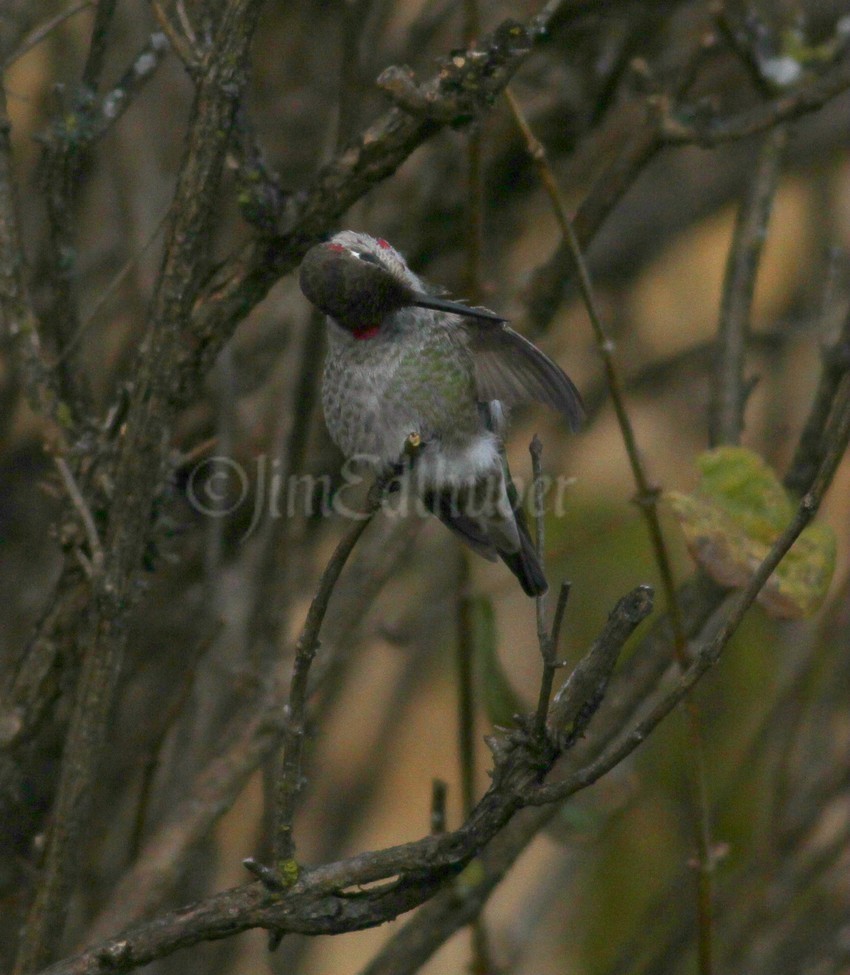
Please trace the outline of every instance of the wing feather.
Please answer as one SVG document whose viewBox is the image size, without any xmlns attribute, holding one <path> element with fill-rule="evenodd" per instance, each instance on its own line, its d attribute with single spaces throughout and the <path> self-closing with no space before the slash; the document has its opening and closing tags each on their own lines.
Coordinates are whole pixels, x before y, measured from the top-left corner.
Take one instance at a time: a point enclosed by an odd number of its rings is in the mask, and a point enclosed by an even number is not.
<svg viewBox="0 0 850 975">
<path fill-rule="evenodd" d="M 578 390 L 563 370 L 528 340 L 507 326 L 472 322 L 466 324 L 469 339 L 468 346 L 473 355 L 477 392 L 483 401 L 498 400 L 510 405 L 534 400 L 549 406 L 563 414 L 574 431 L 579 427 L 584 416 L 584 409 Z"/>
</svg>

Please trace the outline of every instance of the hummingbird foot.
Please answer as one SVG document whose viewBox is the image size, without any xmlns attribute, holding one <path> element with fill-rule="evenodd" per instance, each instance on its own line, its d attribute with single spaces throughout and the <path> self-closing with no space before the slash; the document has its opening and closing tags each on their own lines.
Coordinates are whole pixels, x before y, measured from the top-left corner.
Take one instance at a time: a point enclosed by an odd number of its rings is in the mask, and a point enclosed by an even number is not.
<svg viewBox="0 0 850 975">
<path fill-rule="evenodd" d="M 405 440 L 398 460 L 386 466 L 377 476 L 372 489 L 380 495 L 393 493 L 401 489 L 401 482 L 403 478 L 410 470 L 414 461 L 426 444 L 418 432 L 411 432 Z"/>
</svg>

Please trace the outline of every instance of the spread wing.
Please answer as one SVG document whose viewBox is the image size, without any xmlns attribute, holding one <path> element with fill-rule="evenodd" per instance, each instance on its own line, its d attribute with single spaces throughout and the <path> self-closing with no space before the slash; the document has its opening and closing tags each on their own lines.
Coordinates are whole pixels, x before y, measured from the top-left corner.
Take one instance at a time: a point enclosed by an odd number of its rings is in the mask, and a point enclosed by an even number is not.
<svg viewBox="0 0 850 975">
<path fill-rule="evenodd" d="M 499 400 L 510 405 L 534 400 L 554 408 L 566 418 L 574 431 L 579 427 L 584 416 L 584 410 L 579 392 L 564 371 L 529 341 L 507 326 L 488 323 L 474 323 L 467 320 L 468 347 L 473 355 L 477 391 L 482 401 Z"/>
</svg>

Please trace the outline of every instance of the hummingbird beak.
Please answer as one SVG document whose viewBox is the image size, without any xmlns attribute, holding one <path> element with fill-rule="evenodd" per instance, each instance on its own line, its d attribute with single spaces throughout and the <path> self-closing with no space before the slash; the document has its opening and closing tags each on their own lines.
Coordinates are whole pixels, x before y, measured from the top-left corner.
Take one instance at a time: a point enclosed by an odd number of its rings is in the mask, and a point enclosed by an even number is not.
<svg viewBox="0 0 850 975">
<path fill-rule="evenodd" d="M 409 303 L 418 307 L 426 308 L 497 323 L 505 323 L 507 319 L 488 310 L 480 308 L 472 308 L 460 303 L 416 292 Z"/>
</svg>

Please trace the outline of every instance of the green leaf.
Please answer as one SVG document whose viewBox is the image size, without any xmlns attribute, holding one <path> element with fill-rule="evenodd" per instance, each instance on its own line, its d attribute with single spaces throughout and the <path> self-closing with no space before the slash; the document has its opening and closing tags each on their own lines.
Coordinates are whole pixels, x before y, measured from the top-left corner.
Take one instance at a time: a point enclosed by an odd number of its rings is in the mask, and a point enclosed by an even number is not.
<svg viewBox="0 0 850 975">
<path fill-rule="evenodd" d="M 756 453 L 740 447 L 720 447 L 701 455 L 697 462 L 701 475 L 698 487 L 692 494 L 669 492 L 667 497 L 678 519 L 692 557 L 719 585 L 740 588 L 747 584 L 772 545 L 790 521 L 794 510 L 793 502 L 770 467 Z M 771 615 L 783 618 L 803 618 L 818 610 L 829 586 L 835 566 L 835 540 L 833 531 L 824 524 L 814 524 L 805 530 L 763 588 L 758 600 Z"/>
<path fill-rule="evenodd" d="M 498 654 L 498 638 L 494 609 L 489 597 L 476 597 L 471 600 L 472 633 L 473 647 L 483 706 L 488 717 L 494 726 L 509 727 L 514 724 L 514 716 L 528 710 L 514 690 L 507 677 Z"/>
</svg>

